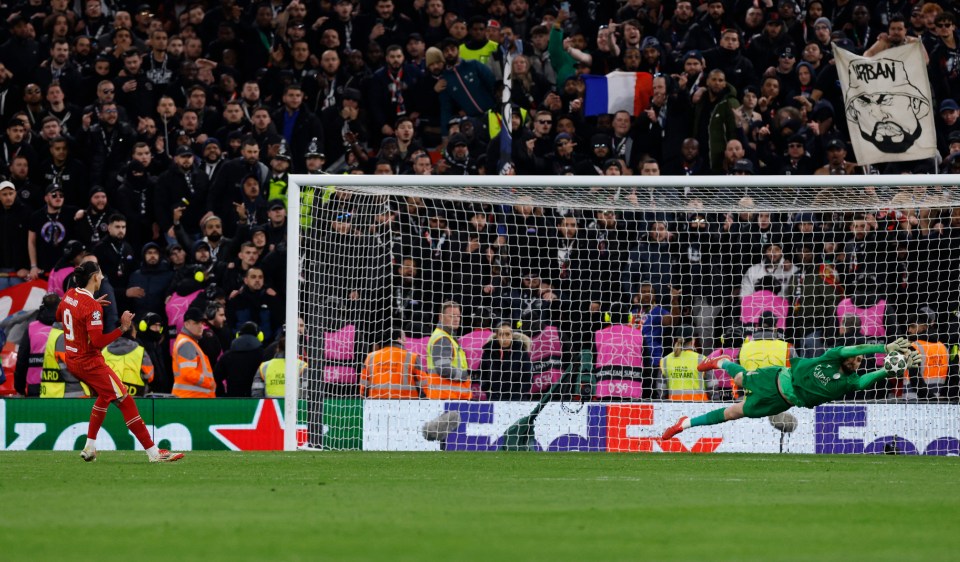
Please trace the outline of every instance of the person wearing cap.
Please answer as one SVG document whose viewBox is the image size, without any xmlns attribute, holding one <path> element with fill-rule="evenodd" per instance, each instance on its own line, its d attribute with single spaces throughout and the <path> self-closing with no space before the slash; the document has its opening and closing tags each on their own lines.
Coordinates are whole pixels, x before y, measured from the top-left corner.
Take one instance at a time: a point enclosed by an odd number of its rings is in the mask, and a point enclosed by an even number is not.
<svg viewBox="0 0 960 562">
<path fill-rule="evenodd" d="M 797 73 L 797 65 L 799 58 L 799 52 L 793 45 L 787 45 L 780 49 L 775 67 L 775 71 L 774 76 L 780 81 L 780 98 L 785 100 L 789 94 L 790 95 L 800 90 L 800 85 Z"/>
<path fill-rule="evenodd" d="M 286 241 L 286 223 L 287 217 L 286 206 L 283 200 L 276 199 L 269 201 L 267 212 L 268 220 L 266 227 L 267 240 L 268 248 L 272 251 L 277 245 Z"/>
<path fill-rule="evenodd" d="M 326 157 L 322 149 L 322 144 L 318 138 L 314 137 L 309 144 L 306 152 L 304 156 L 306 169 L 306 174 L 325 174 L 324 170 L 326 163 Z"/>
<path fill-rule="evenodd" d="M 411 33 L 407 38 L 404 47 L 405 54 L 409 63 L 416 67 L 422 73 L 426 71 L 425 62 L 425 58 L 426 44 L 423 37 L 420 33 Z"/>
<path fill-rule="evenodd" d="M 443 55 L 439 48 L 432 46 L 425 51 L 424 69 L 419 80 L 410 88 L 407 95 L 410 106 L 410 115 L 418 117 L 418 123 L 421 139 L 426 145 L 432 146 L 440 143 L 440 99 L 441 84 L 445 85 L 442 76 L 445 65 Z"/>
<path fill-rule="evenodd" d="M 659 365 L 662 378 L 662 385 L 665 399 L 672 401 L 708 401 L 707 384 L 696 366 L 707 358 L 697 351 L 697 340 L 692 326 L 681 325 L 674 328 L 672 352 L 661 358 Z"/>
<path fill-rule="evenodd" d="M 960 131 L 954 131 L 949 134 L 947 138 L 947 150 L 943 153 L 950 156 L 960 152 Z"/>
<path fill-rule="evenodd" d="M 737 160 L 736 160 L 730 170 L 730 175 L 754 175 L 754 168 L 753 163 L 748 159 L 742 158 Z"/>
<path fill-rule="evenodd" d="M 180 227 L 190 236 L 200 235 L 199 221 L 206 213 L 205 203 L 206 203 L 209 183 L 205 174 L 194 167 L 195 156 L 188 146 L 182 145 L 174 149 L 174 164 L 157 178 L 157 184 L 165 187 L 154 191 L 156 218 L 161 232 L 165 233 L 170 242 L 176 238 L 175 227 Z"/>
<path fill-rule="evenodd" d="M 372 126 L 372 131 L 376 131 L 378 137 L 395 136 L 394 125 L 398 118 L 407 115 L 410 111 L 409 91 L 422 75 L 418 67 L 405 61 L 403 50 L 399 45 L 389 45 L 385 53 L 385 65 L 374 72 L 367 82 L 367 97 L 370 111 L 369 122 Z"/>
<path fill-rule="evenodd" d="M 0 183 L 0 238 L 3 242 L 0 246 L 0 291 L 21 283 L 29 274 L 29 257 L 27 251 L 29 209 L 18 197 L 17 191 L 13 183 L 3 179 Z"/>
<path fill-rule="evenodd" d="M 639 69 L 639 71 L 653 74 L 657 74 L 661 73 L 663 64 L 662 57 L 663 53 L 662 51 L 663 47 L 659 40 L 653 36 L 648 36 L 643 39 L 640 46 L 640 50 L 642 58 Z"/>
<path fill-rule="evenodd" d="M 495 106 L 494 94 L 495 80 L 492 71 L 485 65 L 475 60 L 464 60 L 460 58 L 459 46 L 455 40 L 448 38 L 441 42 L 441 49 L 446 67 L 441 73 L 446 86 L 440 91 L 440 116 L 441 132 L 444 137 L 448 135 L 447 124 L 457 110 L 464 112 L 467 116 L 478 118 Z"/>
<path fill-rule="evenodd" d="M 172 395 L 182 398 L 214 398 L 216 394 L 216 383 L 210 361 L 199 346 L 199 341 L 203 334 L 203 312 L 196 308 L 189 308 L 184 315 L 184 323 L 174 342 L 172 354 L 172 366 L 173 378 Z"/>
<path fill-rule="evenodd" d="M 77 220 L 79 212 L 78 208 L 64 204 L 64 192 L 57 184 L 52 184 L 47 187 L 44 198 L 45 206 L 30 215 L 28 225 L 28 240 L 27 247 L 30 265 L 30 272 L 26 278 L 29 282 L 37 278 L 41 272 L 49 272 L 61 255 L 66 241 L 76 239 Z"/>
<path fill-rule="evenodd" d="M 269 173 L 267 177 L 265 189 L 266 195 L 265 200 L 278 198 L 286 200 L 287 195 L 289 170 L 290 172 L 292 157 L 289 146 L 282 138 L 276 153 L 269 159 Z M 244 178 L 244 182 L 252 176 L 249 175 Z"/>
<path fill-rule="evenodd" d="M 847 152 L 845 143 L 839 138 L 833 138 L 827 142 L 825 149 L 828 163 L 814 171 L 815 175 L 850 175 L 856 173 L 858 167 L 854 164 L 845 160 Z"/>
<path fill-rule="evenodd" d="M 745 339 L 740 351 L 738 363 L 750 371 L 766 367 L 776 366 L 787 367 L 798 358 L 794 347 L 785 340 L 783 334 L 778 328 L 779 319 L 772 311 L 766 310 L 760 314 L 752 334 Z"/>
<path fill-rule="evenodd" d="M 806 139 L 804 135 L 795 133 L 787 138 L 786 146 L 786 150 L 784 154 L 770 158 L 770 166 L 780 175 L 809 175 L 813 174 L 816 168 L 812 158 L 807 151 L 806 146 Z"/>
<path fill-rule="evenodd" d="M 678 79 L 678 84 L 683 91 L 692 96 L 695 91 L 703 86 L 705 68 L 703 55 L 699 51 L 693 50 L 689 50 L 683 56 L 681 62 L 684 70 Z"/>
<path fill-rule="evenodd" d="M 581 159 L 576 152 L 576 143 L 573 137 L 567 133 L 559 133 L 554 138 L 554 148 L 552 154 L 547 155 L 547 163 L 550 167 L 555 175 L 562 175 L 573 174 Z"/>
</svg>

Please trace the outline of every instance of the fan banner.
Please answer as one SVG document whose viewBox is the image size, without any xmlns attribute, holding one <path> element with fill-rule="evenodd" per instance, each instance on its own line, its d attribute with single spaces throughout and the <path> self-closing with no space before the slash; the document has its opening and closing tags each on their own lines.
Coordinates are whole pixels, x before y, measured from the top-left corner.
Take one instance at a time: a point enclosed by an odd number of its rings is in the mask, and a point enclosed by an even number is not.
<svg viewBox="0 0 960 562">
<path fill-rule="evenodd" d="M 871 58 L 859 56 L 833 45 L 844 102 L 844 110 L 857 163 L 861 165 L 918 160 L 936 157 L 937 151 L 932 95 L 921 43 L 917 41 L 905 45 L 885 50 Z"/>
</svg>

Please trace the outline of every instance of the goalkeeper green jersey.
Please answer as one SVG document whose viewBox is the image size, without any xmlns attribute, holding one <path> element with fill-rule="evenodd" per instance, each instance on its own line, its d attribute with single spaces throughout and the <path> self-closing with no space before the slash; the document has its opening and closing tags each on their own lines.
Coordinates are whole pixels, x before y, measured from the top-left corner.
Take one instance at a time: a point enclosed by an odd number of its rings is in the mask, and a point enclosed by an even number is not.
<svg viewBox="0 0 960 562">
<path fill-rule="evenodd" d="M 789 370 L 789 385 L 792 389 L 783 388 L 791 401 L 796 398 L 795 405 L 809 408 L 841 398 L 848 393 L 862 388 L 865 381 L 861 381 L 861 376 L 855 373 L 844 374 L 840 365 L 847 359 L 859 355 L 868 356 L 886 351 L 883 345 L 862 345 L 832 348 L 817 358 L 796 360 Z"/>
</svg>

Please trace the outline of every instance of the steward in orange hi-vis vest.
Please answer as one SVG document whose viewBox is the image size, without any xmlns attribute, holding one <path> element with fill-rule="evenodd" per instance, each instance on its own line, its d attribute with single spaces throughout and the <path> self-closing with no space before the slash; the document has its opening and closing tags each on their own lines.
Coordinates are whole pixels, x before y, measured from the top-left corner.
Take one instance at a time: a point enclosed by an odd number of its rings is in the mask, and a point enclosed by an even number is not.
<svg viewBox="0 0 960 562">
<path fill-rule="evenodd" d="M 421 388 L 429 376 L 422 368 L 420 355 L 404 350 L 401 341 L 395 341 L 388 345 L 372 352 L 367 356 L 361 375 L 360 384 L 361 396 L 372 399 L 418 399 L 423 395 Z"/>
</svg>

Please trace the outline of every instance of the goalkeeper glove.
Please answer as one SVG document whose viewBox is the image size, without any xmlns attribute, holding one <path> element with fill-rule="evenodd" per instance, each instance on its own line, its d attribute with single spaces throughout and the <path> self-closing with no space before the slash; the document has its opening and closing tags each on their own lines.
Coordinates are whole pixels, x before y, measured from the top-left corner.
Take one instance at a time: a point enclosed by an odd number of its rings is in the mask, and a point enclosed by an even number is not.
<svg viewBox="0 0 960 562">
<path fill-rule="evenodd" d="M 915 350 L 911 349 L 905 353 L 906 363 L 906 369 L 913 369 L 921 367 L 922 361 L 920 353 Z"/>
<path fill-rule="evenodd" d="M 911 350 L 911 342 L 904 338 L 898 338 L 892 342 L 885 345 L 884 348 L 887 353 L 899 353 L 906 354 L 907 351 Z"/>
</svg>

